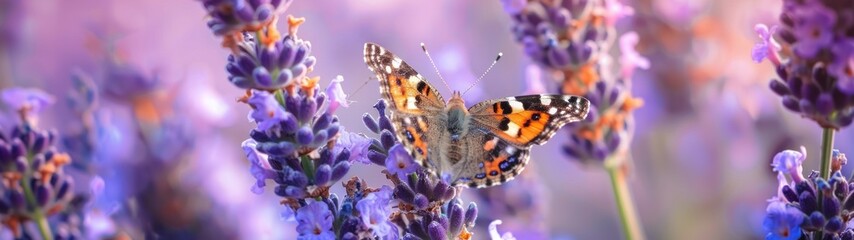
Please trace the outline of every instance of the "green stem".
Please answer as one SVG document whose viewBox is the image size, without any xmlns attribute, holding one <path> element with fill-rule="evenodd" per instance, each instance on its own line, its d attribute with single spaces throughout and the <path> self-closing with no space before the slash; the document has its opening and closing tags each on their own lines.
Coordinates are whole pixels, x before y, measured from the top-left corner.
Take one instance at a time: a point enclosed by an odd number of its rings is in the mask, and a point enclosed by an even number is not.
<svg viewBox="0 0 854 240">
<path fill-rule="evenodd" d="M 823 128 L 822 134 L 821 157 L 820 162 L 820 177 L 828 181 L 831 173 L 831 156 L 833 147 L 834 137 L 834 129 L 830 128 Z M 825 234 L 820 230 L 816 231 L 816 235 L 820 238 Z M 818 190 L 818 199 L 823 199 L 823 192 Z M 822 210 L 823 201 L 818 201 L 818 208 Z"/>
<path fill-rule="evenodd" d="M 627 240 L 640 240 L 644 238 L 633 202 L 632 201 L 624 173 L 621 168 L 622 164 L 613 164 L 616 166 L 610 166 L 606 167 L 609 174 L 620 218 L 623 231 Z"/>
<path fill-rule="evenodd" d="M 43 240 L 53 240 L 53 235 L 43 211 L 38 205 L 35 195 L 32 190 L 32 187 L 29 180 L 27 179 L 31 179 L 32 174 L 33 174 L 31 170 L 27 170 L 26 176 L 21 180 L 25 195 L 29 205 L 34 207 L 32 217 L 33 215 L 33 220 L 37 225 L 41 236 Z M 27 158 L 31 163 L 32 159 L 31 156 Z"/>
<path fill-rule="evenodd" d="M 828 180 L 830 176 L 831 172 L 831 158 L 834 142 L 834 136 L 835 130 L 830 128 L 823 128 L 822 137 L 821 156 L 820 175 L 823 179 Z"/>
</svg>

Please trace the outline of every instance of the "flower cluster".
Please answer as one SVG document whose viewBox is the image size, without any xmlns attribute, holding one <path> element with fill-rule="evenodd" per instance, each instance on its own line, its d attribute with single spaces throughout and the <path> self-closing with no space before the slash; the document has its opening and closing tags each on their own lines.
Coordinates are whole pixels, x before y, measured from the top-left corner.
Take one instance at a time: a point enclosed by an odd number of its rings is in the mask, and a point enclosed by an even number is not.
<svg viewBox="0 0 854 240">
<path fill-rule="evenodd" d="M 471 237 L 469 229 L 473 227 L 477 216 L 477 207 L 474 203 L 470 203 L 465 211 L 459 198 L 460 189 L 451 186 L 446 182 L 427 172 L 417 164 L 393 133 L 394 129 L 386 112 L 386 101 L 379 100 L 374 106 L 378 113 L 376 119 L 367 113 L 363 115 L 363 122 L 368 129 L 375 133 L 380 134 L 380 140 L 373 140 L 366 156 L 373 163 L 386 167 L 385 173 L 388 179 L 394 183 L 394 198 L 397 202 L 396 209 L 391 219 L 401 230 L 404 239 L 466 239 Z"/>
<path fill-rule="evenodd" d="M 405 148 L 394 133 L 393 127 L 385 111 L 387 106 L 385 101 L 379 100 L 374 106 L 378 113 L 378 117 L 376 119 L 366 112 L 363 116 L 363 122 L 368 129 L 373 132 L 380 135 L 379 141 L 374 141 L 367 153 L 366 157 L 372 162 L 378 165 L 385 166 L 389 173 L 398 177 L 402 178 L 422 168 L 417 164 Z"/>
<path fill-rule="evenodd" d="M 392 221 L 402 228 L 405 233 L 404 238 L 413 239 L 468 239 L 472 236 L 468 229 L 473 228 L 477 217 L 477 206 L 472 201 L 465 211 L 458 197 L 458 189 L 441 180 L 433 178 L 422 170 L 407 176 L 405 180 L 400 179 L 393 175 L 388 176 L 395 184 L 394 197 L 399 200 L 398 212 L 392 216 Z"/>
<path fill-rule="evenodd" d="M 630 97 L 630 83 L 635 68 L 649 68 L 649 61 L 633 50 L 638 41 L 638 36 L 634 33 L 623 34 L 619 39 L 619 46 L 621 51 L 619 75 L 612 75 L 610 49 L 616 39 L 616 31 L 614 26 L 617 20 L 633 13 L 632 9 L 614 0 L 582 1 L 504 1 L 505 10 L 512 15 L 515 23 L 513 30 L 518 42 L 522 44 L 526 54 L 547 71 L 559 81 L 559 94 L 581 95 L 591 101 L 591 111 L 585 121 L 567 124 L 571 140 L 564 148 L 564 152 L 570 157 L 586 162 L 602 162 L 605 158 L 626 149 L 631 136 L 632 120 L 631 112 L 642 104 L 641 99 Z"/>
<path fill-rule="evenodd" d="M 275 90 L 293 84 L 293 81 L 302 79 L 311 71 L 317 59 L 311 55 L 311 42 L 298 38 L 296 34 L 298 27 L 305 19 L 289 16 L 288 21 L 290 28 L 288 34 L 280 39 L 280 33 L 276 30 L 274 22 L 267 26 L 264 31 L 259 32 L 255 36 L 245 33 L 242 41 L 237 42 L 233 53 L 228 56 L 228 63 L 225 67 L 229 74 L 228 78 L 235 86 L 245 89 L 254 89 Z"/>
<path fill-rule="evenodd" d="M 257 125 L 241 145 L 250 163 L 250 172 L 256 180 L 251 192 L 261 194 L 270 179 L 276 184 L 274 192 L 281 197 L 287 216 L 293 216 L 297 223 L 296 229 L 301 239 L 470 239 L 477 213 L 476 205 L 471 202 L 466 210 L 458 198 L 460 189 L 452 186 L 421 169 L 398 140 L 390 120 L 385 111 L 385 101 L 380 101 L 374 106 L 380 114 L 376 120 L 369 113 L 362 117 L 367 128 L 380 136 L 376 140 L 362 134 L 345 131 L 334 114 L 337 108 L 349 106 L 341 85 L 342 77 L 335 78 L 325 92 L 317 89 L 319 78 L 309 76 L 317 59 L 310 55 L 311 44 L 296 36 L 297 28 L 305 19 L 288 17 L 289 30 L 284 38 L 275 27 L 276 17 L 271 15 L 278 4 L 287 5 L 290 1 L 253 1 L 248 5 L 240 5 L 243 1 L 203 1 L 212 18 L 210 25 L 216 34 L 225 36 L 225 47 L 232 49 L 226 66 L 229 81 L 238 88 L 246 89 L 246 95 L 239 100 L 252 108 L 248 118 Z M 385 175 L 395 185 L 371 188 L 360 178 L 354 177 L 343 183 L 347 194 L 342 198 L 328 190 L 345 176 L 354 162 L 386 166 Z M 238 20 L 232 10 L 240 7 L 256 12 L 255 18 L 247 18 L 243 12 L 238 12 Z"/>
<path fill-rule="evenodd" d="M 590 101 L 591 109 L 586 119 L 581 121 L 567 124 L 568 131 L 570 131 L 570 141 L 562 147 L 568 156 L 586 163 L 602 163 L 608 157 L 625 150 L 628 146 L 634 124 L 632 118 L 631 112 L 642 105 L 642 100 L 632 96 L 622 84 L 611 84 L 601 81 L 596 83 L 595 88 L 583 96 Z"/>
<path fill-rule="evenodd" d="M 250 138 L 242 144 L 252 165 L 251 171 L 257 180 L 252 192 L 261 193 L 267 179 L 273 179 L 278 185 L 275 191 L 277 195 L 292 198 L 308 198 L 320 196 L 328 196 L 328 188 L 343 177 L 349 170 L 352 161 L 350 151 L 346 146 L 336 147 L 335 142 L 340 130 L 338 118 L 334 114 L 334 105 L 345 100 L 334 98 L 327 102 L 325 93 L 316 89 L 316 79 L 306 79 L 299 88 L 294 87 L 278 90 L 272 93 L 262 90 L 250 90 L 242 100 L 253 108 L 248 117 L 258 125 L 250 133 Z M 335 94 L 335 88 L 340 88 L 340 84 L 333 83 L 328 92 Z"/>
<path fill-rule="evenodd" d="M 782 26 L 768 27 L 762 24 L 756 25 L 755 30 L 760 39 L 752 51 L 752 58 L 758 62 L 768 59 L 776 69 L 778 79 L 771 81 L 770 88 L 782 98 L 782 104 L 788 109 L 816 122 L 823 128 L 838 129 L 850 125 L 854 116 L 854 37 L 849 29 L 854 28 L 854 22 L 847 20 L 854 12 L 854 6 L 840 1 L 809 1 L 785 0 L 780 18 Z"/>
<path fill-rule="evenodd" d="M 50 231 L 47 222 L 47 217 L 63 211 L 73 197 L 71 177 L 63 173 L 63 167 L 71 162 L 69 155 L 58 151 L 54 146 L 59 137 L 55 132 L 36 129 L 34 113 L 53 101 L 52 97 L 40 91 L 28 89 L 12 88 L 3 91 L 3 100 L 12 108 L 18 111 L 21 117 L 21 123 L 13 127 L 9 134 L 0 130 L 0 159 L 2 182 L 0 186 L 0 219 L 3 223 L 15 236 L 20 237 L 26 234 L 24 225 L 31 221 L 37 225 L 43 237 Z"/>
<path fill-rule="evenodd" d="M 290 201 L 286 202 L 288 210 L 297 209 L 293 214 L 297 223 L 297 231 L 302 239 L 364 239 L 368 238 L 393 239 L 398 239 L 398 232 L 396 227 L 388 221 L 391 212 L 392 192 L 387 186 L 377 189 L 368 188 L 366 183 L 355 176 L 344 184 L 347 193 L 344 199 L 340 199 L 336 194 L 332 194 L 328 197 L 319 200 L 311 199 L 304 201 Z"/>
<path fill-rule="evenodd" d="M 823 179 L 814 170 L 810 175 L 805 177 L 802 172 L 802 164 L 807 159 L 806 150 L 802 147 L 800 152 L 789 150 L 781 152 L 774 156 L 772 164 L 773 170 L 778 173 L 779 186 L 777 195 L 769 201 L 763 225 L 768 239 L 799 239 L 802 235 L 811 236 L 815 239 L 854 239 L 854 229 L 847 227 L 850 220 L 849 216 L 854 210 L 854 201 L 850 189 L 854 188 L 854 184 L 848 182 L 846 178 L 842 176 L 840 170 L 847 162 L 847 158 L 837 150 L 833 151 L 831 168 L 832 174 L 829 179 Z M 787 180 L 786 175 L 791 180 Z"/>
<path fill-rule="evenodd" d="M 202 0 L 203 7 L 206 9 L 209 18 L 207 24 L 213 33 L 218 36 L 223 36 L 231 34 L 240 34 L 245 31 L 255 31 L 261 28 L 275 19 L 278 13 L 286 10 L 293 0 Z"/>
<path fill-rule="evenodd" d="M 571 141 L 563 147 L 566 155 L 581 162 L 602 165 L 611 175 L 612 184 L 627 238 L 642 237 L 627 191 L 619 190 L 625 187 L 624 169 L 627 149 L 631 140 L 633 122 L 632 111 L 642 105 L 641 99 L 631 97 L 631 82 L 635 68 L 649 68 L 650 62 L 634 50 L 640 38 L 634 32 L 617 35 L 616 24 L 619 19 L 634 14 L 634 10 L 616 0 L 502 0 L 505 11 L 513 18 L 512 32 L 528 57 L 557 81 L 559 94 L 580 95 L 590 100 L 591 110 L 586 119 L 580 122 L 571 123 L 566 127 Z M 611 46 L 619 39 L 619 70 L 612 65 Z M 541 86 L 533 85 L 529 89 L 542 90 Z M 528 76 L 538 78 L 538 74 L 534 71 Z M 536 83 L 538 79 L 529 79 L 527 83 Z"/>
<path fill-rule="evenodd" d="M 563 74 L 565 85 L 562 90 L 566 93 L 580 95 L 602 78 L 598 73 L 600 60 L 607 57 L 609 48 L 615 36 L 614 25 L 617 19 L 633 13 L 632 9 L 621 4 L 615 0 L 595 1 L 544 1 L 504 0 L 505 10 L 512 16 L 514 23 L 512 30 L 518 42 L 523 45 L 525 53 L 535 62 L 541 66 L 554 72 Z"/>
</svg>

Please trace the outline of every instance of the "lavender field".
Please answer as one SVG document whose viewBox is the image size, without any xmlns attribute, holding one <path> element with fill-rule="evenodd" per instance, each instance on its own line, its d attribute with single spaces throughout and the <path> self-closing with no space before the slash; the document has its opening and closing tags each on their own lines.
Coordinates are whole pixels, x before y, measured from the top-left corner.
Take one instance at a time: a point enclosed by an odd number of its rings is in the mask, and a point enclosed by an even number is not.
<svg viewBox="0 0 854 240">
<path fill-rule="evenodd" d="M 41 0 L 0 0 L 0 239 L 720 239 L 765 239 L 854 240 L 854 170 L 844 154 L 854 151 L 854 135 L 849 128 L 854 118 L 854 2 L 843 0 L 498 0 L 489 1 L 335 0 Z"/>
</svg>

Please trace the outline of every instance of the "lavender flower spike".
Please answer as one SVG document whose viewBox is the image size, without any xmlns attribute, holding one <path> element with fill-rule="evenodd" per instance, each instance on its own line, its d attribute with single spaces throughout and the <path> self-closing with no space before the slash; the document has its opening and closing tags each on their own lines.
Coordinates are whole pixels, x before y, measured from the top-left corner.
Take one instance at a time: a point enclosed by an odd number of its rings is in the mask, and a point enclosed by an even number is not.
<svg viewBox="0 0 854 240">
<path fill-rule="evenodd" d="M 773 63 L 778 77 L 770 83 L 770 88 L 781 97 L 781 104 L 788 109 L 814 121 L 823 128 L 837 130 L 849 126 L 854 120 L 854 59 L 854 41 L 851 37 L 850 29 L 854 28 L 854 21 L 850 21 L 854 5 L 848 4 L 838 1 L 813 1 L 783 0 L 783 7 L 780 17 L 780 26 L 769 29 L 764 25 L 756 25 L 755 29 L 761 40 L 752 51 L 752 58 L 757 61 L 767 58 Z"/>
</svg>

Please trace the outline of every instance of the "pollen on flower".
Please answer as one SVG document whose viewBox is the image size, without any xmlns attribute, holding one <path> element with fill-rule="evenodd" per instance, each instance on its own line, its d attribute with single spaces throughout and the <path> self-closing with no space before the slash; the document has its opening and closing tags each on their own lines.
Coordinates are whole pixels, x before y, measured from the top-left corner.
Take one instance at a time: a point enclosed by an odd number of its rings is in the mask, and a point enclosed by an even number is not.
<svg viewBox="0 0 854 240">
<path fill-rule="evenodd" d="M 227 48 L 231 50 L 233 54 L 238 54 L 240 50 L 239 49 L 239 45 L 238 43 L 245 41 L 243 34 L 240 32 L 236 32 L 234 33 L 228 34 L 224 36 L 223 37 L 221 45 L 223 48 Z"/>
<path fill-rule="evenodd" d="M 623 111 L 628 112 L 632 111 L 642 106 L 643 104 L 643 100 L 639 98 L 634 98 L 630 96 L 628 97 L 627 97 L 623 104 L 622 109 Z"/>
<path fill-rule="evenodd" d="M 249 100 L 249 99 L 252 95 L 252 94 L 251 90 L 247 89 L 245 92 L 245 94 L 237 99 L 236 100 L 236 101 L 241 103 L 248 104 Z M 254 108 L 253 109 L 256 107 L 250 105 L 250 107 Z"/>
<path fill-rule="evenodd" d="M 22 178 L 22 174 L 18 172 L 4 172 L 2 178 L 3 176 L 4 182 L 4 186 L 8 187 L 13 186 L 18 181 Z"/>
<path fill-rule="evenodd" d="M 49 164 L 42 165 L 39 169 L 39 173 L 41 174 L 41 180 L 46 183 L 50 180 L 50 176 L 54 173 L 55 173 L 57 168 L 55 164 L 51 163 L 47 163 Z"/>
<path fill-rule="evenodd" d="M 314 90 L 317 86 L 318 81 L 319 83 L 320 77 L 318 76 L 314 76 L 316 77 L 305 78 L 303 82 L 302 80 L 301 86 L 300 86 L 305 93 L 310 97 L 314 94 Z"/>
<path fill-rule="evenodd" d="M 473 234 L 467 230 L 468 229 L 463 228 L 458 237 L 461 240 L 469 240 L 471 239 Z"/>
<path fill-rule="evenodd" d="M 160 122 L 161 118 L 160 113 L 156 104 L 153 100 L 143 97 L 134 99 L 133 104 L 132 104 L 134 112 L 138 118 L 144 122 L 155 123 Z"/>
<path fill-rule="evenodd" d="M 51 162 L 61 166 L 62 165 L 68 164 L 71 162 L 71 158 L 68 154 L 64 153 L 60 153 L 62 154 L 56 154 L 51 158 Z"/>
<path fill-rule="evenodd" d="M 305 22 L 305 18 L 297 18 L 289 14 L 288 19 L 288 34 L 292 36 L 296 36 L 296 34 L 300 25 Z"/>
<path fill-rule="evenodd" d="M 577 75 L 580 80 L 584 83 L 588 85 L 588 86 L 593 84 L 597 81 L 599 80 L 599 76 L 597 72 L 596 71 L 595 67 L 592 63 L 582 66 L 579 70 L 579 74 Z"/>
<path fill-rule="evenodd" d="M 563 82 L 562 87 L 563 93 L 567 94 L 580 95 L 584 95 L 596 82 L 600 80 L 599 76 L 593 63 L 589 63 L 582 66 L 578 69 L 574 71 L 570 70 L 564 71 L 565 76 L 569 76 L 568 80 Z"/>
<path fill-rule="evenodd" d="M 267 26 L 266 31 L 266 33 L 262 34 L 260 34 L 260 39 L 259 39 L 262 44 L 267 47 L 270 48 L 274 47 L 276 42 L 281 38 L 281 35 L 277 28 L 275 27 L 278 21 L 278 18 L 274 18 Z"/>
</svg>

